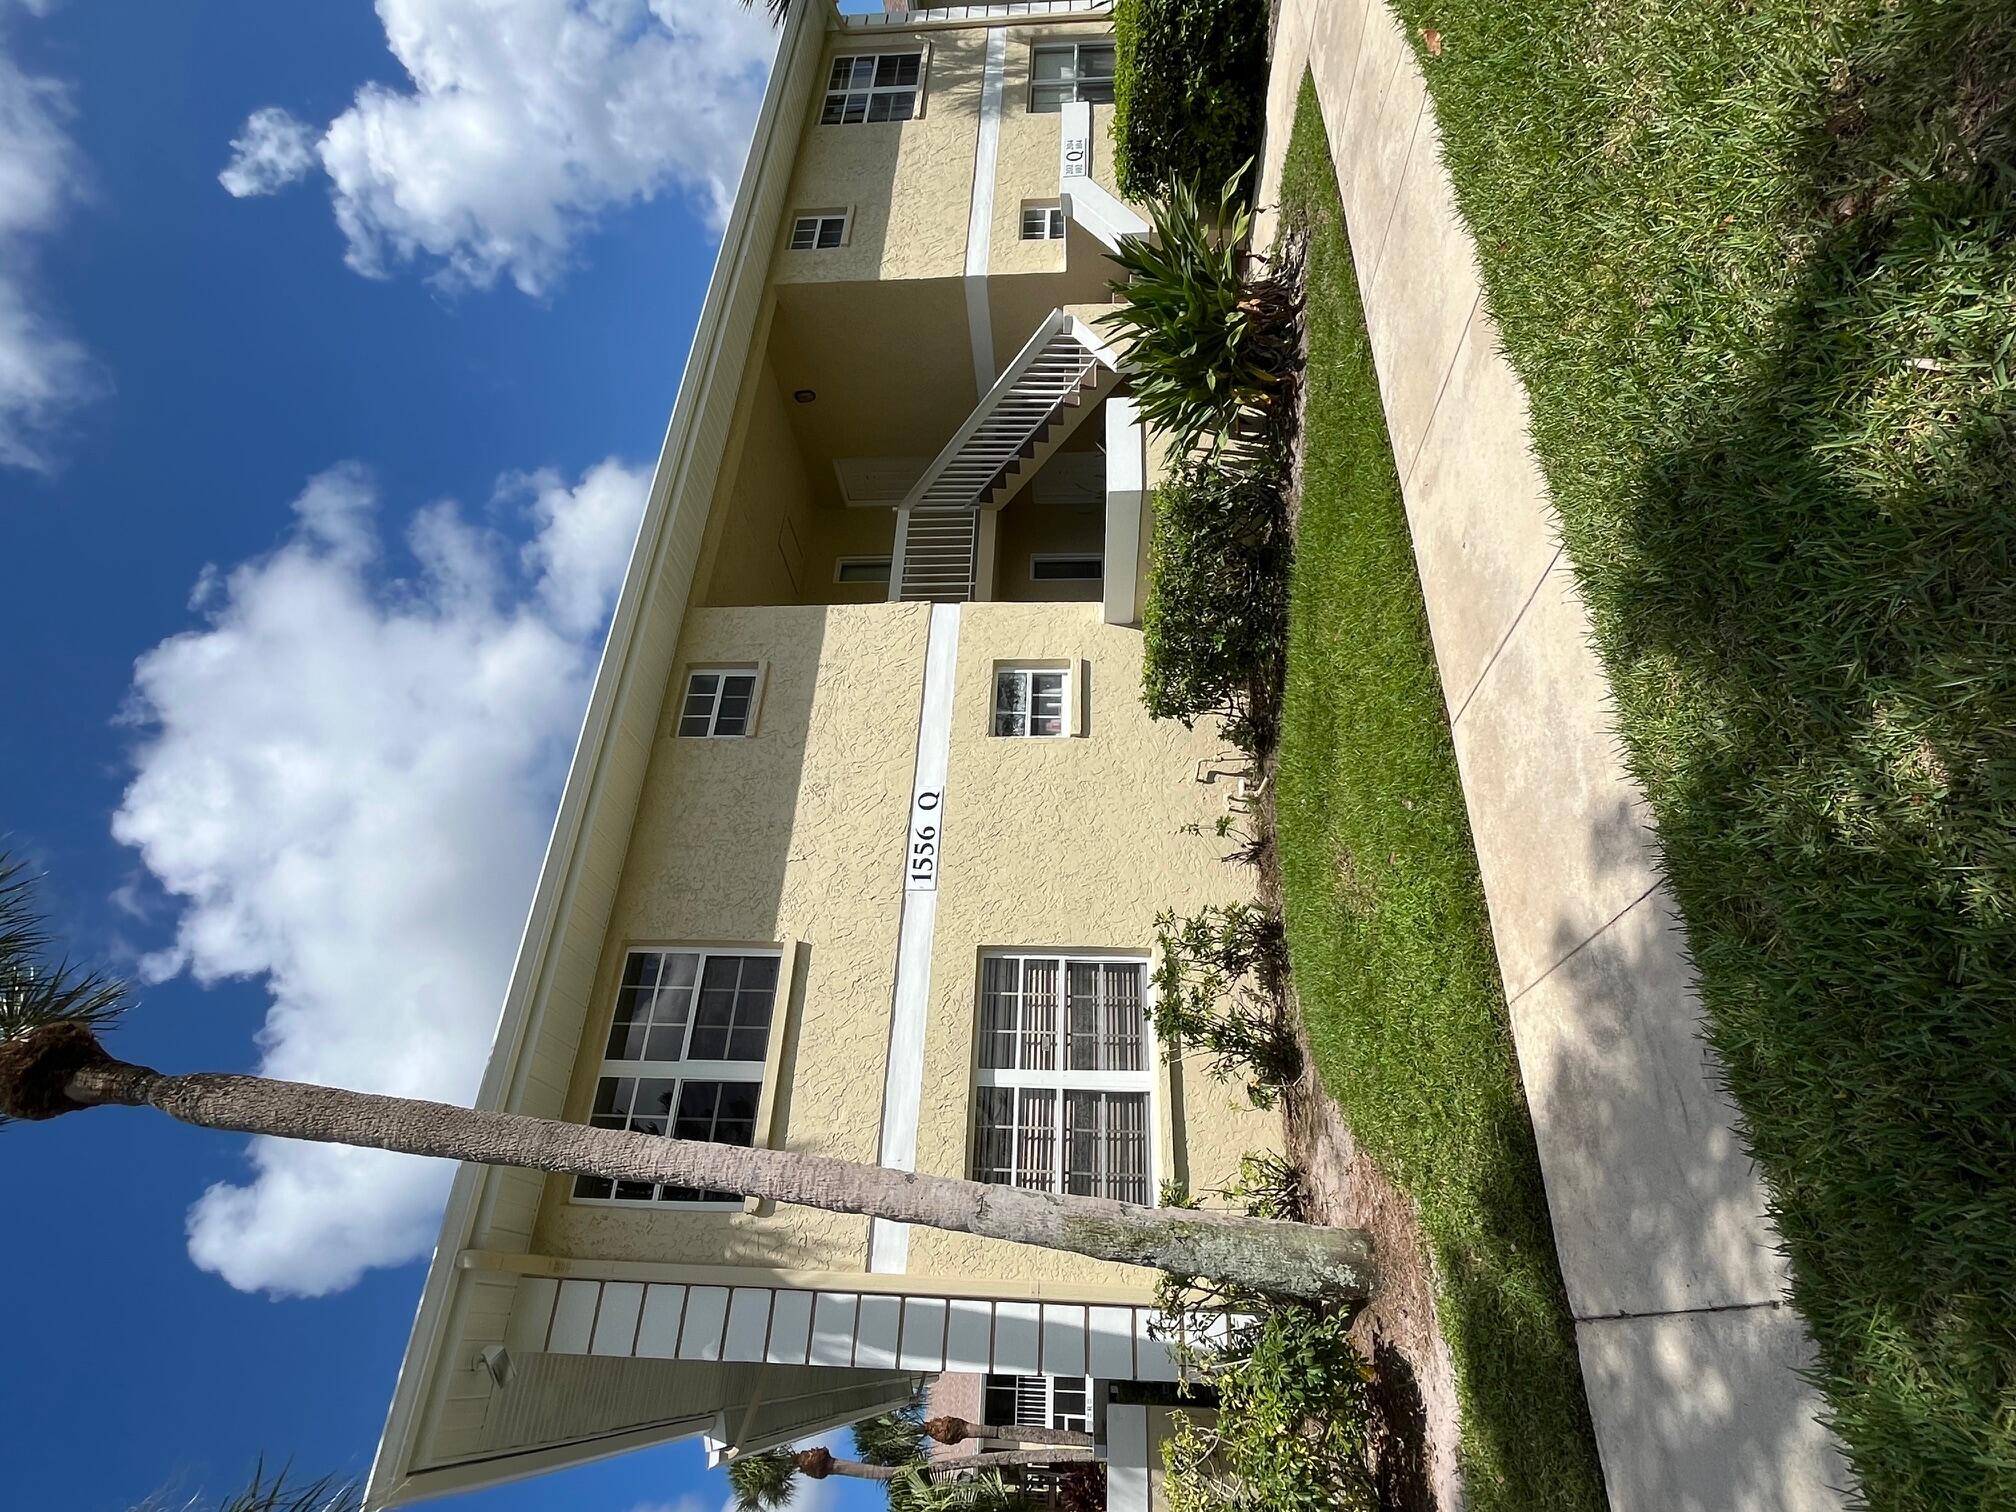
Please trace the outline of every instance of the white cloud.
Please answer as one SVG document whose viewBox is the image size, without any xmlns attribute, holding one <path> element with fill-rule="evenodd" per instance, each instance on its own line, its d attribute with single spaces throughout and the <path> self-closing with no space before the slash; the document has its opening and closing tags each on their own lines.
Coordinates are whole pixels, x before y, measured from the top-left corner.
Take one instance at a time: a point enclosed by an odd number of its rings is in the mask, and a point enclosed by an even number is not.
<svg viewBox="0 0 2016 1512">
<path fill-rule="evenodd" d="M 86 349 L 37 306 L 32 277 L 32 258 L 36 243 L 54 231 L 81 191 L 84 173 L 81 157 L 64 126 L 72 110 L 66 89 L 56 81 L 27 74 L 7 52 L 5 35 L 0 33 L 0 465 L 45 472 L 52 466 L 51 442 L 72 411 L 104 390 L 104 377 Z"/>
<path fill-rule="evenodd" d="M 389 47 L 409 76 L 408 89 L 367 83 L 315 143 L 353 270 L 378 278 L 409 262 L 427 263 L 448 287 L 488 287 L 503 275 L 528 294 L 544 292 L 564 272 L 575 244 L 604 211 L 676 188 L 695 197 L 715 225 L 726 218 L 776 37 L 760 5 L 749 10 L 728 0 L 377 0 Z M 284 111 L 262 110 L 249 119 L 224 177 L 232 193 L 264 192 L 289 179 L 253 171 L 248 141 L 305 146 L 309 132 Z"/>
<path fill-rule="evenodd" d="M 419 571 L 391 579 L 384 563 L 373 478 L 353 463 L 317 475 L 295 503 L 296 528 L 274 552 L 209 577 L 201 627 L 157 644 L 136 663 L 132 715 L 145 732 L 113 828 L 179 908 L 173 945 L 142 963 L 146 977 L 263 978 L 273 999 L 260 1040 L 260 1071 L 289 1079 L 466 1102 L 475 1089 L 587 688 L 599 635 L 644 496 L 644 474 L 605 461 L 570 488 L 550 472 L 503 480 L 496 507 L 529 512 L 535 535 L 522 554 L 445 503 L 420 509 L 404 533 Z M 366 1268 L 402 1263 L 426 1252 L 450 1173 L 446 1165 L 368 1151 L 254 1140 L 249 1184 L 213 1186 L 190 1210 L 189 1249 L 195 1261 L 241 1289 L 316 1296 L 351 1285 Z"/>
<path fill-rule="evenodd" d="M 238 136 L 231 141 L 232 159 L 217 177 L 228 193 L 239 198 L 270 194 L 307 176 L 316 164 L 314 130 L 281 107 L 267 107 L 252 112 Z"/>
</svg>

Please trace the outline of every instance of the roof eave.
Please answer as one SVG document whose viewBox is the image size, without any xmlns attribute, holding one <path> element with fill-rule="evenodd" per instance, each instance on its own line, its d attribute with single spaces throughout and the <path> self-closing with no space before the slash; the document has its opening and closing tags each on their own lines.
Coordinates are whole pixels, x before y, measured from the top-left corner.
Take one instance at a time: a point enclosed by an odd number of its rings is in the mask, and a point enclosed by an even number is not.
<svg viewBox="0 0 2016 1512">
<path fill-rule="evenodd" d="M 658 544 L 666 528 L 676 480 L 687 464 L 699 394 L 713 381 L 724 311 L 744 279 L 766 280 L 776 225 L 758 226 L 755 208 L 777 174 L 789 175 L 796 161 L 795 141 L 777 141 L 787 116 L 795 129 L 798 117 L 786 111 L 784 84 L 801 49 L 821 46 L 833 19 L 830 3 L 797 6 L 784 24 L 735 201 L 723 236 L 589 699 L 475 1106 L 494 1109 L 508 1106 L 533 1022 L 547 956 L 564 909 L 607 739 L 628 671 L 629 651 L 640 624 Z M 490 1172 L 482 1166 L 464 1165 L 457 1170 L 367 1487 L 365 1506 L 376 1509 L 460 1488 L 417 1480 L 411 1467 L 462 1273 L 458 1258 L 470 1245 Z"/>
</svg>

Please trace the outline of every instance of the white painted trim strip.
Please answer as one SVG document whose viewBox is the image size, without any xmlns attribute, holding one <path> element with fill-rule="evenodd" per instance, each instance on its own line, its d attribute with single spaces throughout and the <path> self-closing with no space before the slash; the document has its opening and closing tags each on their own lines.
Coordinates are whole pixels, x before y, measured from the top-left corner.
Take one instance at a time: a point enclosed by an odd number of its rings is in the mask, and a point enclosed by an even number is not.
<svg viewBox="0 0 2016 1512">
<path fill-rule="evenodd" d="M 987 280 L 991 258 L 991 242 L 1004 93 L 1007 44 L 1007 30 L 995 27 L 989 31 L 985 59 L 975 161 L 970 200 L 965 263 L 965 294 L 977 395 L 987 393 L 994 383 L 996 371 Z"/>
<path fill-rule="evenodd" d="M 1148 235 L 1150 226 L 1134 209 L 1102 186 L 1092 174 L 1092 156 L 1096 140 L 1090 103 L 1068 102 L 1060 113 L 1059 196 L 1065 215 L 1088 230 L 1111 250 L 1118 252 L 1124 239 Z"/>
<path fill-rule="evenodd" d="M 938 879 L 934 873 L 930 888 L 906 888 L 901 911 L 878 1161 L 885 1168 L 914 1171 L 922 1092 L 924 1043 L 928 1016 Z M 911 812 L 916 814 L 919 795 L 936 793 L 941 845 L 948 804 L 945 797 L 960 616 L 959 604 L 934 604 L 930 611 Z M 877 1219 L 871 1223 L 869 1270 L 878 1273 L 902 1273 L 908 1269 L 908 1226 Z M 906 832 L 906 864 L 912 842 Z"/>
</svg>

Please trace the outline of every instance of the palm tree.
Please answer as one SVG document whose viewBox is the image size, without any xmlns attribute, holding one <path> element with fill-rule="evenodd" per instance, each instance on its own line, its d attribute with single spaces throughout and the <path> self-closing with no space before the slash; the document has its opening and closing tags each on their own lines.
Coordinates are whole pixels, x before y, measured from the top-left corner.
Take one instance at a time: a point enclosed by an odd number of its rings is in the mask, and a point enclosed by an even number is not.
<svg viewBox="0 0 2016 1512">
<path fill-rule="evenodd" d="M 775 25 L 781 26 L 793 0 L 764 0 L 765 7 Z M 753 7 L 754 0 L 740 0 L 742 7 L 747 10 Z"/>
<path fill-rule="evenodd" d="M 728 1462 L 728 1476 L 737 1512 L 771 1512 L 790 1503 L 798 1476 L 821 1481 L 836 1475 L 849 1478 L 887 1482 L 896 1480 L 904 1468 L 896 1465 L 881 1465 L 838 1457 L 822 1447 L 803 1450 L 776 1449 L 741 1455 Z"/>
<path fill-rule="evenodd" d="M 939 1444 L 951 1446 L 971 1440 L 1009 1440 L 1026 1444 L 1043 1444 L 1063 1446 L 1092 1446 L 1096 1440 L 1091 1433 L 1080 1430 L 1027 1425 L 989 1425 L 951 1415 L 939 1415 L 923 1422 L 920 1426 L 925 1435 Z"/>
<path fill-rule="evenodd" d="M 38 972 L 36 958 L 49 942 L 19 869 L 0 858 L 0 1090 L 0 1117 L 44 1120 L 99 1106 L 151 1106 L 195 1127 L 381 1149 L 460 1161 L 746 1194 L 775 1201 L 1029 1244 L 1236 1286 L 1260 1295 L 1323 1302 L 1363 1301 L 1373 1284 L 1370 1241 L 1364 1232 L 1174 1207 L 1161 1209 L 873 1167 L 797 1152 L 729 1146 L 250 1076 L 215 1073 L 169 1075 L 111 1057 L 94 1031 L 110 1023 L 126 999 L 118 984 L 63 967 Z"/>
</svg>

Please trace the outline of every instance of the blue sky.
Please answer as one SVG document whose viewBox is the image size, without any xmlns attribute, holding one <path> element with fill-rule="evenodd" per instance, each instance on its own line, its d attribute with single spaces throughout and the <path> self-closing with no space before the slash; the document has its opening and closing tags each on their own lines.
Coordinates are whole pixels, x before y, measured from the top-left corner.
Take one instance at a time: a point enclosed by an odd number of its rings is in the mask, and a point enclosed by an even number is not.
<svg viewBox="0 0 2016 1512">
<path fill-rule="evenodd" d="M 676 386 L 760 84 L 768 34 L 724 0 L 342 0 L 306 6 L 232 0 L 0 0 L 0 562 L 6 563 L 0 825 L 8 849 L 47 871 L 46 904 L 73 950 L 143 984 L 118 1049 L 164 1068 L 241 1068 L 460 1096 L 474 1083 L 640 495 Z M 136 1113 L 107 1112 L 0 1135 L 10 1365 L 0 1378 L 10 1506 L 120 1510 L 157 1491 L 224 1490 L 260 1455 L 316 1473 L 366 1468 L 410 1321 L 442 1183 L 416 1163 L 248 1146 Z M 691 1446 L 679 1446 L 443 1505 L 715 1512 L 723 1492 Z M 841 1487 L 823 1506 L 877 1505 L 880 1494 Z"/>
</svg>

